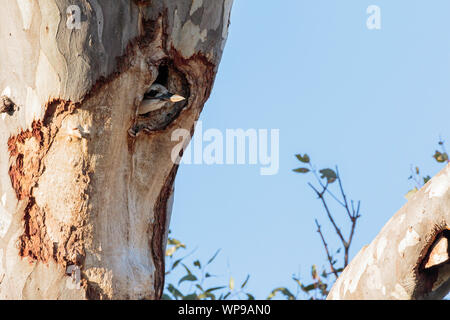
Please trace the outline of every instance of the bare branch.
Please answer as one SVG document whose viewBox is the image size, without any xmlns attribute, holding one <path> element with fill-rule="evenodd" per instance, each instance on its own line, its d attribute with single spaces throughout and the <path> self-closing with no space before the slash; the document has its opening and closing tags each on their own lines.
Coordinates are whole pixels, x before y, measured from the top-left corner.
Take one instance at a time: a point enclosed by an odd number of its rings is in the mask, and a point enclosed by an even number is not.
<svg viewBox="0 0 450 320">
<path fill-rule="evenodd" d="M 336 279 L 340 276 L 339 275 L 337 271 L 334 267 L 333 260 L 332 256 L 329 253 L 328 246 L 321 230 L 321 226 L 319 224 L 317 220 L 315 220 L 318 230 L 317 231 L 319 234 L 322 240 L 327 256 L 332 273 L 335 275 Z"/>
</svg>

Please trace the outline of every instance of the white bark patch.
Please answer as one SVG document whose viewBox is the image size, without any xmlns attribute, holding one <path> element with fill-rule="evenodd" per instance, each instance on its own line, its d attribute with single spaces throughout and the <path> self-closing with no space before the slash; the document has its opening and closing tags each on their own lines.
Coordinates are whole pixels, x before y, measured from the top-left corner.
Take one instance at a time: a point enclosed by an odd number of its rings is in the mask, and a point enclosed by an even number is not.
<svg viewBox="0 0 450 320">
<path fill-rule="evenodd" d="M 42 50 L 40 52 L 38 65 L 36 74 L 35 85 L 39 101 L 42 105 L 51 98 L 56 98 L 59 96 L 60 88 L 60 80 L 58 74 L 50 63 L 47 57 Z"/>
<path fill-rule="evenodd" d="M 203 4 L 203 0 L 192 0 L 192 4 L 190 12 L 190 15 L 193 15 Z"/>
<path fill-rule="evenodd" d="M 339 292 L 340 290 L 340 286 L 335 290 L 333 290 L 332 297 L 331 299 L 334 300 L 340 300 Z"/>
<path fill-rule="evenodd" d="M 401 257 L 402 256 L 403 256 L 407 248 L 415 245 L 420 241 L 420 237 L 418 233 L 411 227 L 407 230 L 405 237 L 400 242 L 398 246 L 398 251 Z"/>
<path fill-rule="evenodd" d="M 23 231 L 20 227 L 9 239 L 5 252 L 5 268 L 6 276 L 5 281 L 9 282 L 4 287 L 2 282 L 2 289 L 0 293 L 2 295 L 8 295 L 17 299 L 22 299 L 22 291 L 29 276 L 35 267 L 36 263 L 34 262 L 31 263 L 28 259 L 23 259 L 19 254 L 19 250 L 17 246 L 17 239 L 19 238 Z"/>
<path fill-rule="evenodd" d="M 23 30 L 27 30 L 30 28 L 32 20 L 33 12 L 33 7 L 34 1 L 32 0 L 17 0 L 17 4 L 20 10 L 22 18 L 23 26 Z"/>
<path fill-rule="evenodd" d="M 365 259 L 363 259 L 364 263 L 356 270 L 354 278 L 352 279 L 350 284 L 349 285 L 349 292 L 354 293 L 357 288 L 359 281 L 361 277 L 365 272 L 367 268 L 368 267 L 373 264 L 374 260 L 370 250 L 368 247 L 365 251 L 365 255 L 366 255 Z"/>
<path fill-rule="evenodd" d="M 357 255 L 354 259 L 356 261 L 361 261 L 361 264 L 352 264 L 348 266 L 348 271 L 347 269 L 345 273 L 352 274 L 352 277 L 345 277 L 343 285 L 343 295 L 345 296 L 349 290 L 353 294 L 356 290 L 361 277 L 366 271 L 366 269 L 374 263 L 374 259 L 371 248 L 370 246 L 365 246 Z"/>
<path fill-rule="evenodd" d="M 6 86 L 4 90 L 3 90 L 1 95 L 4 95 L 10 97 L 11 95 L 11 90 L 9 86 L 7 86 L 7 88 Z"/>
<path fill-rule="evenodd" d="M 193 55 L 198 44 L 205 41 L 207 36 L 207 28 L 200 32 L 200 26 L 196 25 L 190 20 L 185 23 L 181 29 L 181 23 L 176 9 L 175 13 L 174 26 L 174 38 L 173 40 L 175 48 L 180 51 L 180 52 L 184 58 L 189 58 Z"/>
<path fill-rule="evenodd" d="M 387 244 L 387 239 L 384 237 L 383 237 L 378 241 L 377 248 L 377 260 L 379 260 L 382 255 Z"/>
<path fill-rule="evenodd" d="M 3 264 L 3 258 L 4 250 L 2 249 L 0 249 L 0 284 L 1 282 L 1 281 L 4 275 L 5 271 Z"/>
<path fill-rule="evenodd" d="M 440 197 L 444 196 L 447 192 L 450 186 L 450 173 L 448 167 L 445 173 L 442 174 L 432 179 L 431 183 L 430 184 L 425 191 L 429 194 L 429 198 Z"/>
<path fill-rule="evenodd" d="M 369 266 L 367 270 L 368 279 L 367 283 L 367 287 L 371 290 L 382 290 L 382 278 L 380 269 L 378 268 L 376 264 L 372 264 L 374 265 Z"/>
<path fill-rule="evenodd" d="M 0 206 L 0 238 L 3 238 L 6 234 L 8 231 L 12 221 L 12 216 L 8 211 L 7 212 L 3 206 Z"/>
<path fill-rule="evenodd" d="M 77 121 L 71 118 L 70 118 L 65 122 L 63 124 L 63 128 L 62 132 L 68 136 L 71 137 L 78 139 L 82 139 L 89 135 L 90 133 L 90 129 L 86 124 L 86 128 L 78 123 Z"/>
<path fill-rule="evenodd" d="M 26 123 L 32 123 L 34 119 L 35 120 L 40 119 L 43 115 L 44 110 L 42 109 L 35 91 L 30 87 L 28 87 L 27 90 L 26 103 L 27 111 L 25 114 L 26 119 Z"/>
<path fill-rule="evenodd" d="M 8 231 L 11 225 L 12 221 L 12 214 L 7 211 L 5 207 L 7 199 L 7 195 L 8 194 L 4 193 L 1 198 L 0 215 L 0 238 L 4 237 Z"/>
<path fill-rule="evenodd" d="M 396 290 L 391 293 L 391 296 L 398 300 L 409 300 L 409 296 L 406 291 L 400 284 L 396 284 L 395 289 Z"/>
</svg>

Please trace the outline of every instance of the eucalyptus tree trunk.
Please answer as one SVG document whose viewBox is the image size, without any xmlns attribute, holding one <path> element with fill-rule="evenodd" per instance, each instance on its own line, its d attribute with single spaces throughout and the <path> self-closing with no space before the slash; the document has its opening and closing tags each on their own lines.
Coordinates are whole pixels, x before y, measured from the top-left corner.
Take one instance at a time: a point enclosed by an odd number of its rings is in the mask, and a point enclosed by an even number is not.
<svg viewBox="0 0 450 320">
<path fill-rule="evenodd" d="M 171 159 L 172 148 L 180 141 L 172 141 L 171 134 L 176 129 L 183 128 L 192 131 L 212 87 L 227 36 L 232 0 L 39 0 L 4 0 L 2 4 L 0 31 L 0 89 L 2 97 L 0 119 L 0 299 L 159 299 L 164 285 L 164 255 L 177 165 Z M 127 132 L 136 123 L 137 111 L 144 94 L 153 83 L 158 83 L 186 98 L 164 114 L 159 126 L 134 137 Z"/>
<path fill-rule="evenodd" d="M 336 282 L 327 299 L 394 299 L 398 300 L 423 299 L 443 299 L 450 290 L 450 261 L 449 257 L 450 225 L 450 163 L 446 168 L 425 185 L 421 190 L 414 195 L 406 205 L 391 218 L 370 245 L 364 247 L 346 268 Z"/>
</svg>

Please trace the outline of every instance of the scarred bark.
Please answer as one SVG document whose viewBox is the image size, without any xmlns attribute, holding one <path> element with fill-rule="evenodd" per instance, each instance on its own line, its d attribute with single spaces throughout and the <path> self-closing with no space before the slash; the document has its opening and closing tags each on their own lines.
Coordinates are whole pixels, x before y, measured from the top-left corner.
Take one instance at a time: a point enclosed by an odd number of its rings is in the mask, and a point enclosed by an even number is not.
<svg viewBox="0 0 450 320">
<path fill-rule="evenodd" d="M 346 268 L 338 279 L 330 292 L 328 299 L 443 299 L 450 290 L 450 261 L 449 257 L 450 225 L 450 163 L 446 168 L 425 185 L 422 189 L 413 196 L 407 204 L 390 219 L 370 245 L 364 247 Z"/>
<path fill-rule="evenodd" d="M 3 45 L 0 54 L 0 91 L 14 103 L 14 110 L 0 113 L 0 205 L 0 299 L 156 299 L 161 296 L 164 284 L 164 253 L 177 167 L 171 160 L 171 149 L 180 141 L 171 141 L 171 131 L 181 128 L 191 130 L 210 94 L 226 40 L 232 0 L 205 1 L 201 0 L 136 1 L 128 0 L 90 0 L 84 1 L 52 0 L 38 1 L 6 0 L 1 14 L 0 37 Z M 158 129 L 132 137 L 127 133 L 136 121 L 136 111 L 146 91 L 155 81 L 164 84 L 169 90 L 183 95 L 186 100 L 177 104 Z M 75 287 L 72 272 L 79 268 L 81 275 L 80 287 Z M 73 28 L 78 9 L 72 5 L 79 6 L 80 27 Z"/>
</svg>

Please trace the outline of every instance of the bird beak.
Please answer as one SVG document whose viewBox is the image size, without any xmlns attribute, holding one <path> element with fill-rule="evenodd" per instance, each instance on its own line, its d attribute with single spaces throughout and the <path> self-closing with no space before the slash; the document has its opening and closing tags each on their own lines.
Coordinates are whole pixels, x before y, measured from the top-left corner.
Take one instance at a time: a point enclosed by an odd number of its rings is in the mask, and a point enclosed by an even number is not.
<svg viewBox="0 0 450 320">
<path fill-rule="evenodd" d="M 185 100 L 186 99 L 182 96 L 176 94 L 172 95 L 169 99 L 170 101 L 175 103 L 178 102 Z"/>
</svg>

